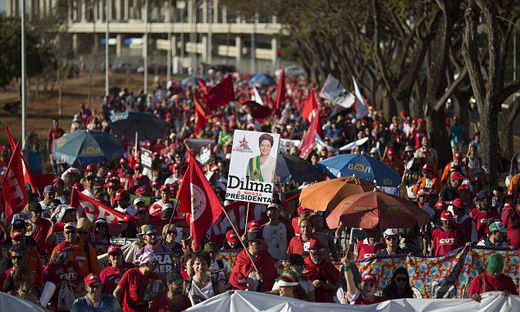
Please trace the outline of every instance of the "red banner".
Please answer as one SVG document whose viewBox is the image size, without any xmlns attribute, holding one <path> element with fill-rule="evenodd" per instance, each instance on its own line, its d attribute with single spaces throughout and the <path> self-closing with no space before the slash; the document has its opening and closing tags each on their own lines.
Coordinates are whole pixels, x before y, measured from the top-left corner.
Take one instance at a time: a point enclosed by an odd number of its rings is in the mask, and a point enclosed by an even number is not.
<svg viewBox="0 0 520 312">
<path fill-rule="evenodd" d="M 130 218 L 130 222 L 134 222 L 136 221 L 135 217 L 119 212 L 104 204 L 80 192 L 73 188 L 71 199 L 71 206 L 77 208 L 77 218 L 85 217 L 94 222 L 97 218 L 105 218 L 109 224 L 118 224 L 119 221 L 123 221 L 125 217 Z"/>
<path fill-rule="evenodd" d="M 15 147 L 5 173 L 1 184 L 2 188 L 1 193 L 3 209 L 2 209 L 5 214 L 5 220 L 10 220 L 11 216 L 21 211 L 25 206 L 27 202 L 27 198 L 24 181 L 22 164 L 22 160 L 20 148 L 20 142 Z"/>
</svg>

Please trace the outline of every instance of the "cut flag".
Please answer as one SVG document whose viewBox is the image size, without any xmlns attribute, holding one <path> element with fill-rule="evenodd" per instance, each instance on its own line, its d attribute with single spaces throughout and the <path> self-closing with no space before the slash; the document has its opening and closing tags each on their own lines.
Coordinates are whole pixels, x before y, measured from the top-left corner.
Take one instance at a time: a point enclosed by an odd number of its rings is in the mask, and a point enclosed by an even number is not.
<svg viewBox="0 0 520 312">
<path fill-rule="evenodd" d="M 215 86 L 209 89 L 204 97 L 204 99 L 207 104 L 207 110 L 213 110 L 219 107 L 227 105 L 231 101 L 235 98 L 232 79 L 230 74 L 225 79 Z"/>
<path fill-rule="evenodd" d="M 276 91 L 276 96 L 273 108 L 276 114 L 277 118 L 281 118 L 282 105 L 282 101 L 283 103 L 286 99 L 286 95 L 285 74 L 285 68 L 282 68 L 282 70 L 279 79 Z"/>
<path fill-rule="evenodd" d="M 187 213 L 186 220 L 190 227 L 190 235 L 193 241 L 193 248 L 197 251 L 205 234 L 218 219 L 222 212 L 222 205 L 202 171 L 196 162 L 194 156 L 190 155 L 189 160 L 189 165 L 188 169 L 184 175 L 182 182 L 177 195 L 179 202 L 179 212 L 183 213 Z"/>
<path fill-rule="evenodd" d="M 355 92 L 355 97 L 356 119 L 361 119 L 365 117 L 368 113 L 366 106 L 364 102 L 364 99 L 361 94 L 355 79 L 353 76 L 353 80 Z"/>
<path fill-rule="evenodd" d="M 2 180 L 1 201 L 2 206 L 1 210 L 5 215 L 4 220 L 10 220 L 11 216 L 23 210 L 23 209 L 27 203 L 27 197 L 24 183 L 21 152 L 20 149 L 20 142 L 15 147 Z"/>
<path fill-rule="evenodd" d="M 75 188 L 73 188 L 71 196 L 71 206 L 77 208 L 77 218 L 85 217 L 86 218 L 93 222 L 99 218 L 105 218 L 108 224 L 117 224 L 121 221 L 137 223 L 137 218 L 124 213 L 118 211 L 106 205 L 99 201 L 84 194 L 80 192 Z"/>
<path fill-rule="evenodd" d="M 309 121 L 311 116 L 314 111 L 318 109 L 318 105 L 316 99 L 316 92 L 312 91 L 301 112 L 302 117 L 305 121 Z"/>
</svg>

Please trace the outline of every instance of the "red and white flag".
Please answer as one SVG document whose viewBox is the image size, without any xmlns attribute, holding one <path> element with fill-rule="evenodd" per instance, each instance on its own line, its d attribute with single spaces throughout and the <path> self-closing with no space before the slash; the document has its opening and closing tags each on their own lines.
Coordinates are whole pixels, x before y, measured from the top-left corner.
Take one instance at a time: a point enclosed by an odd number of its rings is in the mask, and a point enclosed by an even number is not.
<svg viewBox="0 0 520 312">
<path fill-rule="evenodd" d="M 33 193 L 38 193 L 38 189 L 34 184 L 31 177 L 29 170 L 28 171 L 27 165 L 23 157 L 22 156 L 22 160 L 23 174 L 25 183 L 29 183 L 31 187 Z M 5 126 L 5 130 L 12 150 L 14 151 L 16 145 L 12 135 L 9 130 L 6 124 Z"/>
<path fill-rule="evenodd" d="M 118 211 L 78 191 L 74 188 L 72 192 L 71 199 L 71 206 L 77 208 L 77 217 L 78 219 L 82 217 L 88 218 L 92 222 L 99 218 L 105 218 L 108 224 L 118 224 L 119 221 L 136 222 L 136 218 L 124 213 Z"/>
<path fill-rule="evenodd" d="M 277 116 L 277 118 L 281 118 L 282 105 L 282 101 L 283 103 L 286 99 L 286 95 L 285 74 L 285 68 L 282 68 L 282 70 L 279 79 L 276 91 L 276 96 L 273 108 Z"/>
<path fill-rule="evenodd" d="M 321 128 L 319 118 L 320 120 L 319 111 L 317 109 L 314 117 L 311 123 L 309 128 L 302 138 L 302 140 L 299 148 L 300 148 L 301 151 L 300 156 L 302 158 L 306 158 L 312 151 L 316 145 L 316 136 L 318 133 L 318 128 Z"/>
<path fill-rule="evenodd" d="M 20 148 L 20 143 L 18 143 L 13 150 L 13 152 L 2 180 L 1 186 L 2 186 L 1 196 L 2 210 L 5 214 L 5 220 L 9 220 L 11 216 L 21 211 L 27 203 L 27 198 L 24 181 L 22 164 L 22 160 Z"/>
<path fill-rule="evenodd" d="M 194 157 L 190 155 L 189 166 L 183 178 L 177 197 L 179 201 L 179 212 L 183 213 L 187 213 L 186 220 L 190 226 L 190 235 L 193 241 L 193 247 L 196 251 L 199 247 L 202 239 L 208 230 L 217 220 L 222 212 L 222 205 L 202 171 L 196 162 Z"/>
<path fill-rule="evenodd" d="M 301 112 L 302 117 L 305 121 L 309 121 L 312 117 L 312 113 L 318 109 L 318 105 L 316 99 L 316 92 L 312 91 Z"/>
</svg>

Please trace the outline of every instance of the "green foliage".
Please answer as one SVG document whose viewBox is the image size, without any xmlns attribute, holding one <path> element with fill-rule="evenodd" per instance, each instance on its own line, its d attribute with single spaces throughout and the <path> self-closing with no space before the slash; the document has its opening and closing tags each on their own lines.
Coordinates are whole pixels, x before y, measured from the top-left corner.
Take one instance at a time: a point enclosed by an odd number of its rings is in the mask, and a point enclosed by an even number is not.
<svg viewBox="0 0 520 312">
<path fill-rule="evenodd" d="M 5 87 L 13 79 L 21 77 L 21 29 L 19 19 L 11 18 L 0 18 L 0 44 L 0 87 Z M 27 77 L 34 77 L 40 74 L 48 61 L 54 58 L 48 47 L 41 44 L 37 37 L 30 31 L 26 27 L 26 53 Z"/>
</svg>

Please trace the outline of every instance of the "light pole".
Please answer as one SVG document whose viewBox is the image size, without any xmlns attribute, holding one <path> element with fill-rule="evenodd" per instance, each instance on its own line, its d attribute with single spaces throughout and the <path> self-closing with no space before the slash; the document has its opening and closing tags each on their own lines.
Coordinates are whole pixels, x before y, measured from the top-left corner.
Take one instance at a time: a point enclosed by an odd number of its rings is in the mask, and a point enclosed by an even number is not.
<svg viewBox="0 0 520 312">
<path fill-rule="evenodd" d="M 144 90 L 144 93 L 147 94 L 148 84 L 148 10 L 149 0 L 145 0 L 145 23 L 144 44 L 144 82 L 143 86 Z"/>
<path fill-rule="evenodd" d="M 168 83 L 171 79 L 172 58 L 172 29 L 171 31 L 172 23 L 172 11 L 171 0 L 168 0 L 168 40 L 167 61 L 167 81 Z"/>
<path fill-rule="evenodd" d="M 110 0 L 106 0 L 105 7 L 106 24 L 105 41 L 105 96 L 109 96 L 109 18 L 109 11 L 112 12 L 109 9 L 109 5 L 111 5 Z"/>
<path fill-rule="evenodd" d="M 27 120 L 26 109 L 27 111 L 26 102 L 26 61 L 25 38 L 26 38 L 25 33 L 25 12 L 26 14 L 25 0 L 20 0 L 21 4 L 21 11 L 22 9 L 21 16 L 21 99 L 22 113 L 21 111 L 22 119 L 22 148 L 24 148 L 25 144 L 27 129 Z"/>
<path fill-rule="evenodd" d="M 255 72 L 255 39 L 256 25 L 257 15 L 255 12 L 255 14 L 253 17 L 253 30 L 251 36 L 251 54 L 250 52 L 251 59 L 250 63 L 251 62 L 250 66 L 251 70 L 251 74 L 252 76 Z"/>
</svg>

